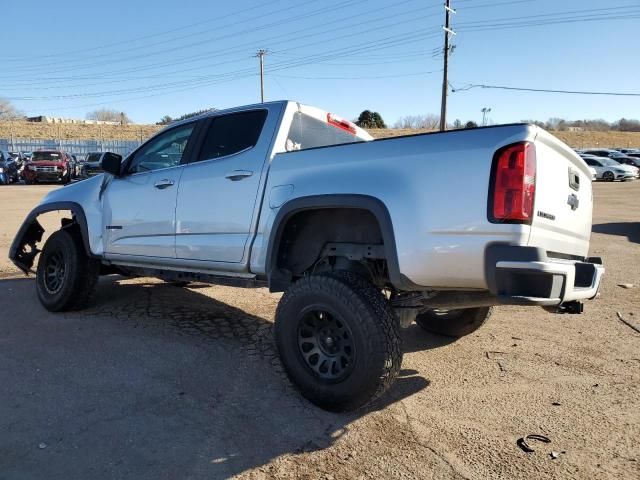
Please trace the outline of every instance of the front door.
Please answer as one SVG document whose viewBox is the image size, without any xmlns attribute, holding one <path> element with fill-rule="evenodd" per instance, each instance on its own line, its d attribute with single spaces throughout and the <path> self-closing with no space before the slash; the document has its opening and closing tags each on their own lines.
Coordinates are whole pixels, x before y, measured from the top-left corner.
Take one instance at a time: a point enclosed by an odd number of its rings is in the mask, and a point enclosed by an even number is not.
<svg viewBox="0 0 640 480">
<path fill-rule="evenodd" d="M 226 262 L 233 263 L 242 262 L 250 234 L 263 168 L 271 141 L 271 134 L 275 126 L 275 114 L 268 115 L 267 108 L 214 116 L 210 121 L 199 152 L 195 153 L 192 162 L 184 168 L 179 189 L 176 212 L 176 257 L 190 261 Z"/>
<path fill-rule="evenodd" d="M 124 168 L 125 172 L 122 177 L 112 179 L 105 191 L 103 209 L 103 227 L 106 253 L 137 256 L 175 258 L 175 211 L 179 181 L 184 167 L 183 162 L 189 150 L 195 123 L 188 123 L 168 130 L 151 139 L 128 159 Z"/>
</svg>

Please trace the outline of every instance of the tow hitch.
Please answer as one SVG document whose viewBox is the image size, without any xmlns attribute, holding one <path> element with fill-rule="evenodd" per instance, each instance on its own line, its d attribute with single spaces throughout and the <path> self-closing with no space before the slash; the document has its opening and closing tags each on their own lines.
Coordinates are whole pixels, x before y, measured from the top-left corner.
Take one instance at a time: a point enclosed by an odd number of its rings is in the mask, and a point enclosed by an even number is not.
<svg viewBox="0 0 640 480">
<path fill-rule="evenodd" d="M 570 301 L 558 306 L 549 308 L 544 308 L 552 313 L 569 314 L 582 314 L 584 310 L 584 303 L 577 301 Z"/>
</svg>

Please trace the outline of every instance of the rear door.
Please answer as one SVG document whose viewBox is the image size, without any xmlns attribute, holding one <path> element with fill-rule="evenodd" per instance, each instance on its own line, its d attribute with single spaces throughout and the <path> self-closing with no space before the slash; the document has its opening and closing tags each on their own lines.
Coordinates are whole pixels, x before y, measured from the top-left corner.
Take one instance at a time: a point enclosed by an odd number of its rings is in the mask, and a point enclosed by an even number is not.
<svg viewBox="0 0 640 480">
<path fill-rule="evenodd" d="M 120 178 L 113 178 L 106 188 L 103 198 L 103 224 L 106 253 L 133 256 L 175 258 L 175 212 L 178 186 L 184 163 L 190 152 L 196 124 L 192 122 L 174 127 L 154 137 L 134 153 L 127 161 L 124 175 Z"/>
<path fill-rule="evenodd" d="M 529 245 L 543 248 L 549 252 L 583 257 L 587 257 L 592 223 L 592 181 L 586 163 L 567 146 L 548 133 L 541 130 L 535 140 L 537 162 L 534 213 L 529 241 Z"/>
<path fill-rule="evenodd" d="M 193 161 L 185 167 L 179 187 L 176 211 L 176 255 L 186 263 L 207 262 L 239 263 L 243 261 L 253 223 L 261 180 L 267 161 L 267 156 L 278 119 L 277 111 L 269 107 L 236 112 L 212 117 L 206 126 L 199 151 L 195 153 Z"/>
</svg>

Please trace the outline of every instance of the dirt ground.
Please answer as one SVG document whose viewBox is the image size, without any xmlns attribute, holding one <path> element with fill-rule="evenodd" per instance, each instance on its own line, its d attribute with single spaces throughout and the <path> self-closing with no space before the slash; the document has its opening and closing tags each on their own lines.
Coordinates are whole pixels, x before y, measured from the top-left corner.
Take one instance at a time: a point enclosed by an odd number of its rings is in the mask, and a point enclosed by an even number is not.
<svg viewBox="0 0 640 480">
<path fill-rule="evenodd" d="M 640 479 L 640 335 L 619 320 L 615 312 L 640 327 L 640 181 L 629 183 L 595 184 L 595 207 L 591 254 L 603 257 L 607 270 L 600 298 L 588 303 L 584 315 L 554 315 L 537 308 L 500 307 L 485 327 L 458 342 L 426 334 L 414 326 L 404 332 L 404 368 L 395 386 L 373 408 L 347 415 L 333 415 L 317 409 L 300 397 L 283 375 L 270 338 L 277 296 L 261 290 L 246 290 L 198 285 L 184 290 L 153 279 L 126 280 L 112 276 L 101 279 L 95 304 L 85 312 L 56 315 L 46 313 L 37 302 L 32 279 L 17 274 L 6 260 L 8 246 L 25 215 L 50 186 L 0 186 L 0 458 L 0 478 L 123 478 L 150 479 L 243 477 L 252 479 L 273 478 L 344 479 L 369 478 L 501 479 Z M 548 435 L 551 444 L 534 443 L 534 453 L 525 453 L 515 444 L 519 437 L 534 433 Z"/>
</svg>

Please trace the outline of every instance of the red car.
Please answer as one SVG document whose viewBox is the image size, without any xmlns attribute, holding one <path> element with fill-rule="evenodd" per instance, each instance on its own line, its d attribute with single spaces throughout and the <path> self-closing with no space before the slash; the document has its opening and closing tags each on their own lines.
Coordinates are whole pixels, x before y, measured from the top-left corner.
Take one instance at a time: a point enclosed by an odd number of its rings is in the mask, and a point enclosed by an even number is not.
<svg viewBox="0 0 640 480">
<path fill-rule="evenodd" d="M 38 151 L 34 151 L 30 161 L 23 170 L 24 179 L 27 184 L 32 184 L 40 182 L 59 182 L 65 184 L 69 183 L 72 177 L 71 166 L 68 155 L 64 152 L 51 150 L 42 150 Z"/>
</svg>

